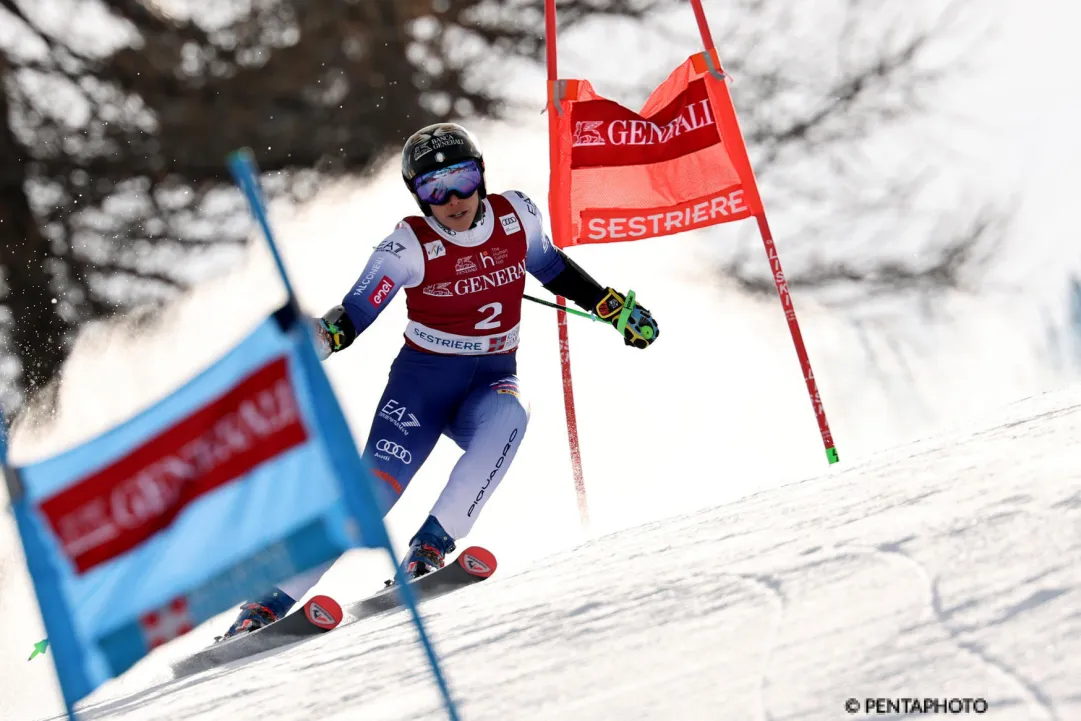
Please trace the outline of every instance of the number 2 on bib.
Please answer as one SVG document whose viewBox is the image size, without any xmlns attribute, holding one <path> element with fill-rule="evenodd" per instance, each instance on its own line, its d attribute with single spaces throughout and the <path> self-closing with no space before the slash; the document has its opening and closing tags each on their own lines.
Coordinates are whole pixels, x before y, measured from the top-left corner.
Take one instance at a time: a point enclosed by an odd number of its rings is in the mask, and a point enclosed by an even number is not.
<svg viewBox="0 0 1081 721">
<path fill-rule="evenodd" d="M 498 302 L 493 302 L 480 307 L 477 311 L 483 313 L 486 311 L 491 311 L 491 314 L 476 324 L 474 329 L 498 329 L 500 326 L 500 321 L 496 319 L 502 314 L 502 304 Z"/>
</svg>

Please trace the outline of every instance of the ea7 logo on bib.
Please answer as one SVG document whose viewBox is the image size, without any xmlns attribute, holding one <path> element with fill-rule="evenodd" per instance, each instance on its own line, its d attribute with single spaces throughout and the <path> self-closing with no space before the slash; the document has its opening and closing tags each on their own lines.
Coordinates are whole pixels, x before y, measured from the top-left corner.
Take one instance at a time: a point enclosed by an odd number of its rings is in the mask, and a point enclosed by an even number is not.
<svg viewBox="0 0 1081 721">
<path fill-rule="evenodd" d="M 513 233 L 520 232 L 521 228 L 517 217 L 513 213 L 503 216 L 501 216 L 499 220 L 504 230 L 508 235 Z"/>
<path fill-rule="evenodd" d="M 446 255 L 446 250 L 441 240 L 437 240 L 424 244 L 425 253 L 428 260 L 433 260 Z"/>
</svg>

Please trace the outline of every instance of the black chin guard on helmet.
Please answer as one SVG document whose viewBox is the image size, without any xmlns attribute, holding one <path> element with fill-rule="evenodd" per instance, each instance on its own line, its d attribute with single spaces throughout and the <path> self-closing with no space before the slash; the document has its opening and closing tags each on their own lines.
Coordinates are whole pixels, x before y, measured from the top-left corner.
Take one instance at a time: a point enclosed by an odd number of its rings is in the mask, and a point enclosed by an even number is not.
<svg viewBox="0 0 1081 721">
<path fill-rule="evenodd" d="M 437 123 L 420 129 L 408 138 L 403 147 L 401 159 L 403 180 L 423 213 L 427 216 L 433 215 L 430 206 L 420 200 L 415 192 L 413 182 L 420 175 L 471 159 L 477 162 L 483 176 L 485 169 L 483 155 L 475 136 L 465 128 L 453 123 Z M 478 189 L 480 199 L 486 198 L 486 184 L 483 180 Z"/>
</svg>

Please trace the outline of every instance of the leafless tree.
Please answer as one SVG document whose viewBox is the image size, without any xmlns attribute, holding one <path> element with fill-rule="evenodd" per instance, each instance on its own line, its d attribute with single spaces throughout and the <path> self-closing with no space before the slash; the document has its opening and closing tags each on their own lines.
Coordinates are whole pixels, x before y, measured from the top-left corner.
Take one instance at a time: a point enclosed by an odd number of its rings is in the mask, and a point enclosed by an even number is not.
<svg viewBox="0 0 1081 721">
<path fill-rule="evenodd" d="M 815 4 L 771 0 L 740 0 L 707 6 L 713 37 L 731 82 L 731 93 L 769 216 L 778 211 L 799 219 L 798 229 L 777 237 L 790 289 L 812 292 L 818 302 L 851 309 L 856 302 L 915 295 L 932 309 L 934 296 L 944 291 L 975 289 L 1008 232 L 1014 199 L 976 192 L 939 198 L 954 166 L 965 164 L 949 144 L 959 124 L 976 119 L 949 117 L 937 108 L 949 86 L 976 66 L 990 30 L 982 21 L 979 6 L 966 0 L 932 3 L 885 0 L 824 0 Z M 773 280 L 763 256 L 757 230 L 746 223 L 742 240 L 719 260 L 719 275 L 750 293 L 774 293 Z M 658 39 L 641 53 L 659 57 L 651 84 L 632 83 L 615 89 L 623 99 L 643 98 L 670 71 L 676 58 L 657 51 L 657 47 L 692 49 L 701 45 L 694 24 L 681 17 L 678 23 L 653 22 L 643 25 L 643 35 Z"/>
<path fill-rule="evenodd" d="M 206 4 L 175 0 L 0 0 L 0 26 L 16 29 L 12 40 L 0 39 L 0 352 L 5 405 L 10 408 L 57 375 L 76 330 L 87 321 L 171 297 L 192 282 L 197 266 L 228 262 L 249 229 L 241 198 L 232 187 L 224 167 L 226 153 L 243 146 L 255 147 L 271 194 L 308 198 L 322 179 L 346 173 L 362 174 L 395 150 L 412 130 L 426 123 L 463 116 L 499 117 L 505 108 L 486 85 L 469 75 L 478 52 L 540 60 L 543 50 L 542 0 L 500 4 L 491 0 L 233 0 Z M 564 27 L 600 14 L 635 18 L 674 0 L 560 0 Z"/>
<path fill-rule="evenodd" d="M 543 0 L 234 0 L 208 4 L 180 0 L 0 0 L 0 23 L 17 30 L 0 40 L 0 373 L 8 408 L 56 376 L 77 329 L 88 321 L 168 299 L 196 279 L 199 268 L 229 263 L 249 229 L 241 198 L 228 179 L 222 160 L 236 147 L 255 147 L 271 196 L 309 197 L 328 176 L 364 173 L 393 153 L 411 130 L 427 122 L 471 116 L 502 117 L 515 107 L 491 82 L 492 57 L 540 62 L 543 52 Z M 880 242 L 925 180 L 923 159 L 900 175 L 883 172 L 872 156 L 916 153 L 891 141 L 891 132 L 925 116 L 942 79 L 957 70 L 957 54 L 943 54 L 939 40 L 948 35 L 959 12 L 955 4 L 922 20 L 900 0 L 825 0 L 817 5 L 741 0 L 708 8 L 767 207 L 806 210 L 801 242 L 783 247 L 791 286 L 846 291 L 848 297 L 957 286 L 974 258 L 987 258 L 1003 227 L 1001 214 L 981 200 L 955 228 L 936 218 L 925 235 L 934 241 L 887 255 L 859 253 L 868 241 Z M 606 16 L 637 22 L 665 43 L 676 62 L 699 42 L 685 17 L 679 34 L 663 19 L 686 5 L 678 0 L 559 0 L 560 31 Z M 750 237 L 725 261 L 724 272 L 750 290 L 770 290 L 762 262 L 746 263 L 754 241 Z M 671 69 L 658 54 L 660 78 Z"/>
</svg>

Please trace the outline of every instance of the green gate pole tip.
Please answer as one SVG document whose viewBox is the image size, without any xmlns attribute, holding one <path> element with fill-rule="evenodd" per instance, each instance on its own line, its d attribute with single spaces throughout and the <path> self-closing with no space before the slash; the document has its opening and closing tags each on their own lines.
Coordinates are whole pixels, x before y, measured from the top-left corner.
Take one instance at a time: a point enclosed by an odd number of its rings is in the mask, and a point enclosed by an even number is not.
<svg viewBox="0 0 1081 721">
<path fill-rule="evenodd" d="M 827 449 L 827 456 L 830 464 L 833 464 L 839 462 L 839 458 L 838 453 L 835 447 L 831 447 Z"/>
<path fill-rule="evenodd" d="M 48 639 L 46 638 L 39 642 L 34 645 L 34 651 L 27 660 L 29 661 L 39 655 L 43 655 L 46 651 L 48 646 Z"/>
</svg>

